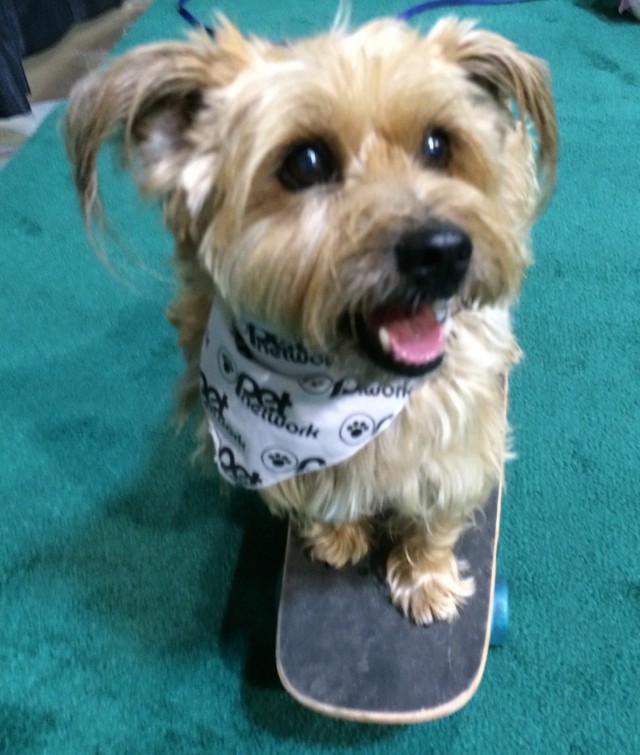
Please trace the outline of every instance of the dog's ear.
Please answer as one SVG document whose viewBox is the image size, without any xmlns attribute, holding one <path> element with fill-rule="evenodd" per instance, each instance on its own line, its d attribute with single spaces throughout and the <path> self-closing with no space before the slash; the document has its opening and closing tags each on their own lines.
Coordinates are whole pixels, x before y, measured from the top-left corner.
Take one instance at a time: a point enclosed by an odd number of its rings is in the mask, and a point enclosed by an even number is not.
<svg viewBox="0 0 640 755">
<path fill-rule="evenodd" d="M 248 45 L 237 30 L 223 20 L 217 40 L 213 41 L 203 34 L 194 35 L 190 42 L 165 42 L 138 47 L 113 62 L 106 70 L 91 74 L 79 82 L 71 93 L 65 121 L 65 140 L 67 151 L 74 167 L 74 175 L 86 224 L 101 210 L 98 195 L 97 157 L 101 144 L 115 133 L 122 146 L 125 166 L 131 169 L 141 191 L 154 194 L 165 194 L 175 188 L 193 150 L 190 128 L 203 104 L 206 92 L 229 84 L 247 63 Z"/>
<path fill-rule="evenodd" d="M 434 27 L 432 34 L 440 45 L 445 57 L 462 67 L 474 81 L 479 83 L 500 100 L 511 100 L 515 105 L 522 120 L 530 118 L 538 134 L 538 163 L 542 181 L 542 202 L 547 199 L 555 185 L 558 147 L 558 138 L 554 102 L 550 84 L 550 75 L 547 65 L 541 60 L 519 50 L 512 42 L 497 34 L 477 29 L 472 22 L 460 22 L 454 19 L 444 19 Z"/>
</svg>

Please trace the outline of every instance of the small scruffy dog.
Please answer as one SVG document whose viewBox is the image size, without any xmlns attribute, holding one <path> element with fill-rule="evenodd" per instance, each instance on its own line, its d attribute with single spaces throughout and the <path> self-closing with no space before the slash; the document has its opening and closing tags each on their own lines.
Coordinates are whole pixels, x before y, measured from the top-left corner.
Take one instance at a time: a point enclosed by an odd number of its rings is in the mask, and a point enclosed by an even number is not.
<svg viewBox="0 0 640 755">
<path fill-rule="evenodd" d="M 393 603 L 419 624 L 453 619 L 475 587 L 452 550 L 464 528 L 500 479 L 506 454 L 505 377 L 520 353 L 511 330 L 509 311 L 531 259 L 529 230 L 554 184 L 557 147 L 554 107 L 545 65 L 498 35 L 476 29 L 472 23 L 446 17 L 424 37 L 397 19 L 376 20 L 352 32 L 340 25 L 323 35 L 282 45 L 247 37 L 222 18 L 214 41 L 202 34 L 186 42 L 163 42 L 137 48 L 79 84 L 70 98 L 65 135 L 86 222 L 99 211 L 96 160 L 101 143 L 116 132 L 140 191 L 163 199 L 167 224 L 175 237 L 180 293 L 168 312 L 188 364 L 181 400 L 185 412 L 201 399 L 203 437 L 209 439 L 223 477 L 259 490 L 272 511 L 294 517 L 313 557 L 338 567 L 361 560 L 373 545 L 377 526 L 384 526 L 395 544 L 387 561 L 387 580 Z"/>
</svg>

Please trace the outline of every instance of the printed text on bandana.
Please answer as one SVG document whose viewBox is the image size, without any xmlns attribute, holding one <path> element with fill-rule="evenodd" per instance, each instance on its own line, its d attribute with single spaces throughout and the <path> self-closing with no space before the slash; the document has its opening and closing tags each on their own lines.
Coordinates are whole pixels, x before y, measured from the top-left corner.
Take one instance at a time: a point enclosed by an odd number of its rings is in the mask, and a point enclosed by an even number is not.
<svg viewBox="0 0 640 755">
<path fill-rule="evenodd" d="M 284 338 L 251 321 L 234 325 L 220 306 L 213 305 L 201 356 L 201 386 L 203 401 L 216 451 L 216 461 L 223 476 L 232 482 L 251 488 L 267 487 L 295 475 L 337 464 L 349 458 L 386 427 L 401 410 L 410 396 L 414 383 L 407 379 L 361 386 L 353 379 L 337 373 L 324 356 L 310 352 L 302 345 Z"/>
</svg>

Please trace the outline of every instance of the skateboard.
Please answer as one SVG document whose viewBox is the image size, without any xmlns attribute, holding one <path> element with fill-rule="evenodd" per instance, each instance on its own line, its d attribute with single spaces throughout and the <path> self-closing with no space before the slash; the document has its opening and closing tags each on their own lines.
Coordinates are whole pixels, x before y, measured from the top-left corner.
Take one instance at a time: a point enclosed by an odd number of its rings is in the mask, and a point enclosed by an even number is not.
<svg viewBox="0 0 640 755">
<path fill-rule="evenodd" d="M 319 713 L 355 721 L 388 724 L 427 721 L 453 714 L 469 701 L 481 682 L 490 644 L 502 644 L 508 627 L 508 598 L 505 581 L 496 581 L 496 561 L 502 485 L 492 493 L 484 508 L 477 513 L 474 526 L 463 534 L 455 553 L 468 562 L 477 588 L 454 623 L 436 622 L 429 626 L 418 626 L 405 617 L 391 604 L 384 579 L 384 547 L 361 564 L 336 570 L 308 559 L 292 524 L 289 530 L 279 607 L 276 656 L 278 672 L 283 686 L 297 701 Z"/>
</svg>

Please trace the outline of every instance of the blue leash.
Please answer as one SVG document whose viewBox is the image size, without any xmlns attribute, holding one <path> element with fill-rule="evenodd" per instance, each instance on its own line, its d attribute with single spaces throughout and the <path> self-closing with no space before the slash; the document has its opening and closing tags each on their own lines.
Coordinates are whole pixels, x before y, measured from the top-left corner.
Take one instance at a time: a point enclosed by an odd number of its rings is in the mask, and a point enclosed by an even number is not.
<svg viewBox="0 0 640 755">
<path fill-rule="evenodd" d="M 186 7 L 188 0 L 178 0 L 178 13 L 190 24 L 195 27 L 202 28 L 211 36 L 214 37 L 215 33 L 214 29 L 201 23 Z"/>
<path fill-rule="evenodd" d="M 401 20 L 407 21 L 418 15 L 429 10 L 447 7 L 458 7 L 472 5 L 479 6 L 502 5 L 530 2 L 535 0 L 428 0 L 409 8 L 395 16 Z M 192 26 L 202 28 L 211 36 L 215 37 L 215 30 L 211 27 L 205 25 L 198 20 L 186 7 L 189 0 L 178 0 L 177 6 L 179 14 Z"/>
<path fill-rule="evenodd" d="M 531 2 L 534 0 L 429 0 L 416 5 L 396 15 L 398 19 L 407 21 L 416 16 L 424 12 L 429 10 L 447 7 L 457 7 L 473 5 L 478 6 L 503 5 L 527 2 Z"/>
</svg>

